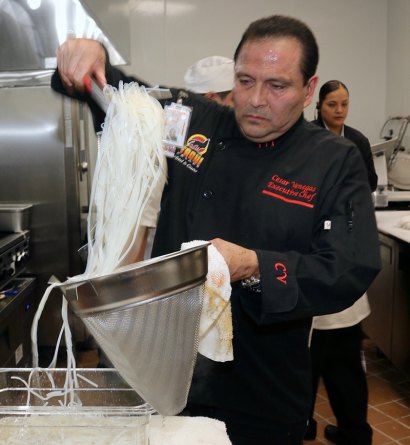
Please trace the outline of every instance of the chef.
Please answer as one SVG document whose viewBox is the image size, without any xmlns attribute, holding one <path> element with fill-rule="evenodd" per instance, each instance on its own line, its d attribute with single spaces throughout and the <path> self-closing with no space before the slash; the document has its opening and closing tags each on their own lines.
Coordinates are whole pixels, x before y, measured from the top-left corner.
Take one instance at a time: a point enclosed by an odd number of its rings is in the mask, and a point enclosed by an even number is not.
<svg viewBox="0 0 410 445">
<path fill-rule="evenodd" d="M 179 250 L 182 242 L 210 239 L 228 263 L 232 285 L 233 361 L 217 362 L 199 356 L 185 413 L 222 419 L 234 445 L 302 445 L 311 397 L 308 340 L 312 316 L 340 311 L 354 303 L 370 285 L 380 269 L 379 247 L 374 212 L 364 164 L 356 147 L 350 142 L 306 121 L 302 110 L 311 103 L 317 82 L 318 47 L 312 32 L 303 22 L 290 17 L 274 15 L 252 22 L 243 35 L 234 55 L 235 66 L 234 109 L 224 107 L 187 91 L 172 88 L 173 102 L 168 105 L 174 111 L 179 108 L 189 121 L 182 147 L 176 147 L 168 166 L 169 177 L 162 196 L 160 213 L 153 249 L 154 256 Z M 100 85 L 141 80 L 126 75 L 110 65 L 106 52 L 98 42 L 84 39 L 71 39 L 58 49 L 58 68 L 51 84 L 55 90 L 88 101 L 98 125 L 104 116 L 93 101 L 83 93 L 83 75 L 92 75 Z"/>
</svg>

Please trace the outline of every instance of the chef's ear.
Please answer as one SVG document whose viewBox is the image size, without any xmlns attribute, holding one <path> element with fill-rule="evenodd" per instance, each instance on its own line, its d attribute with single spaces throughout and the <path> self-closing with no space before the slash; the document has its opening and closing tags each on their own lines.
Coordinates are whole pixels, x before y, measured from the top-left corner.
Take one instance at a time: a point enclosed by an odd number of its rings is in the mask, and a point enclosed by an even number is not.
<svg viewBox="0 0 410 445">
<path fill-rule="evenodd" d="M 218 103 L 221 103 L 221 98 L 219 94 L 213 91 L 210 91 L 206 93 L 205 92 L 204 96 L 209 99 Z"/>
</svg>

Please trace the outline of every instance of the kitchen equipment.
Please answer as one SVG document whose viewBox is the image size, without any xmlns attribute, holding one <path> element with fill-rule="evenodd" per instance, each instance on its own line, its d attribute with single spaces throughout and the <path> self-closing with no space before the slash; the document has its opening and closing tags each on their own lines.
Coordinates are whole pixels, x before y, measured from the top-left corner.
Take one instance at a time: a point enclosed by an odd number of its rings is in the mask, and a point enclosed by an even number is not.
<svg viewBox="0 0 410 445">
<path fill-rule="evenodd" d="M 33 319 L 38 303 L 35 293 L 36 283 L 36 279 L 32 277 L 19 277 L 11 280 L 0 292 L 0 368 L 5 367 L 19 367 L 30 366 L 31 360 L 31 343 L 30 330 Z"/>
<path fill-rule="evenodd" d="M 101 348 L 125 380 L 149 403 L 162 415 L 172 415 L 180 412 L 185 407 L 198 349 L 198 333 L 208 261 L 207 256 L 208 242 L 201 245 L 120 268 L 113 274 L 64 283 L 60 286 L 72 309 L 82 320 Z"/>
<path fill-rule="evenodd" d="M 384 124 L 379 136 L 385 140 L 371 146 L 375 169 L 378 176 L 377 190 L 373 194 L 375 207 L 380 208 L 391 208 L 393 203 L 395 208 L 402 207 L 407 208 L 410 204 L 410 156 L 403 144 L 404 139 L 410 120 L 410 116 L 398 116 L 394 117 L 390 117 Z"/>
<path fill-rule="evenodd" d="M 396 157 L 399 152 L 404 150 L 403 142 L 407 129 L 408 125 L 410 122 L 410 115 L 408 116 L 397 116 L 389 117 L 384 124 L 380 132 L 380 137 L 386 140 L 396 139 L 396 142 L 394 146 L 394 150 L 386 156 L 388 163 L 388 169 L 390 169 Z"/>
<path fill-rule="evenodd" d="M 30 218 L 30 211 L 32 207 L 32 204 L 24 204 L 4 203 L 0 203 L 0 232 L 21 232 L 29 228 Z"/>
<path fill-rule="evenodd" d="M 83 80 L 86 92 L 91 95 L 94 100 L 104 112 L 107 112 L 110 100 L 109 98 L 90 76 L 86 75 Z M 156 87 L 158 88 L 146 88 L 146 90 L 150 95 L 158 100 L 163 99 L 168 99 L 173 97 L 169 89 Z"/>
<path fill-rule="evenodd" d="M 0 60 L 0 71 L 49 69 L 55 67 L 55 50 L 74 31 L 80 37 L 97 39 L 103 44 L 109 54 L 111 62 L 116 65 L 124 65 L 130 60 L 129 24 L 130 8 L 129 0 L 116 0 L 114 9 L 111 0 L 56 0 L 38 1 L 34 4 L 23 0 L 2 0 L 0 4 L 0 15 L 3 19 L 0 31 L 1 40 L 9 43 L 2 48 L 2 56 Z"/>
<path fill-rule="evenodd" d="M 76 369 L 78 386 L 69 393 L 68 400 L 74 400 L 69 405 L 65 394 L 65 384 L 68 370 L 62 369 L 2 368 L 0 372 L 0 443 L 5 444 L 24 445 L 28 443 L 35 445 L 47 443 L 66 443 L 72 445 L 86 444 L 113 445 L 148 445 L 148 428 L 150 417 L 154 411 L 120 376 L 115 369 Z M 25 384 L 29 382 L 30 392 Z"/>
<path fill-rule="evenodd" d="M 129 0 L 116 0 L 115 4 L 110 0 L 50 0 L 32 3 L 25 0 L 0 1 L 1 35 L 3 57 L 0 58 L 0 202 L 33 203 L 33 207 L 30 211 L 30 243 L 31 257 L 26 269 L 28 274 L 37 278 L 36 293 L 43 294 L 51 274 L 62 280 L 81 273 L 83 265 L 76 251 L 86 242 L 86 224 L 89 202 L 88 198 L 97 152 L 97 143 L 91 117 L 86 105 L 57 94 L 49 87 L 56 63 L 56 49 L 73 31 L 79 37 L 99 39 L 108 51 L 111 65 L 123 65 L 129 61 L 130 51 L 129 27 L 131 6 Z M 38 332 L 39 347 L 44 351 L 55 346 L 61 327 L 61 298 L 52 298 L 47 307 Z M 75 317 L 72 322 L 73 342 L 77 344 L 85 341 L 89 336 L 82 322 Z"/>
<path fill-rule="evenodd" d="M 18 233 L 8 233 L 0 232 L 0 289 L 4 288 L 10 280 L 19 275 L 25 270 L 30 256 L 30 232 L 26 230 Z"/>
</svg>

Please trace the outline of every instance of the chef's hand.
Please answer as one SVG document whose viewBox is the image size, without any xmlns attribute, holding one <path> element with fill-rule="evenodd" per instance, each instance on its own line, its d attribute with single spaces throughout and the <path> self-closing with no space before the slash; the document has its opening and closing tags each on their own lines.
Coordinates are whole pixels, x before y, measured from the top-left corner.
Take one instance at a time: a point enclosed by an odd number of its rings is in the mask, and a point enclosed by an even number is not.
<svg viewBox="0 0 410 445">
<path fill-rule="evenodd" d="M 216 238 L 210 241 L 223 256 L 228 266 L 230 274 L 231 282 L 233 282 L 253 276 L 259 277 L 260 274 L 259 269 L 258 259 L 255 251 L 247 249 L 238 245 L 225 241 L 219 238 Z"/>
<path fill-rule="evenodd" d="M 70 38 L 57 49 L 57 65 L 60 77 L 67 90 L 71 92 L 75 89 L 82 92 L 84 91 L 84 76 L 88 75 L 94 78 L 100 87 L 104 87 L 106 83 L 105 70 L 106 57 L 104 49 L 98 41 L 89 39 L 79 38 Z"/>
</svg>

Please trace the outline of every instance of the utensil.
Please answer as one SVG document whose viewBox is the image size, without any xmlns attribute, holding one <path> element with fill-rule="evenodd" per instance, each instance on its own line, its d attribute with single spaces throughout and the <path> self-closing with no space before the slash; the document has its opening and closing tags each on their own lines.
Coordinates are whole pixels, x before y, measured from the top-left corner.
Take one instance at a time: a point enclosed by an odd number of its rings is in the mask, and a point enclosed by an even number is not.
<svg viewBox="0 0 410 445">
<path fill-rule="evenodd" d="M 199 325 L 208 266 L 207 243 L 198 246 L 123 267 L 108 275 L 71 282 L 63 283 L 59 286 L 62 290 L 71 308 L 82 320 L 101 348 L 127 383 L 162 415 L 175 415 L 185 407 L 190 386 L 198 348 Z"/>
<path fill-rule="evenodd" d="M 91 95 L 91 96 L 104 112 L 107 112 L 109 103 L 109 100 L 102 90 L 97 84 L 93 78 L 86 74 L 83 79 L 86 92 Z M 146 88 L 146 90 L 150 95 L 158 100 L 160 100 L 172 98 L 172 95 L 169 89 L 156 87 L 154 88 Z"/>
</svg>

